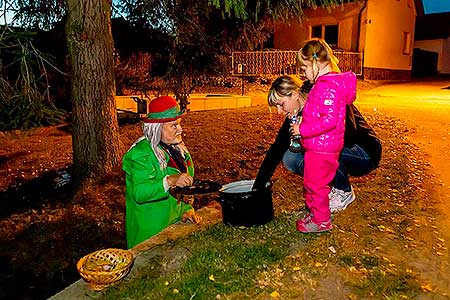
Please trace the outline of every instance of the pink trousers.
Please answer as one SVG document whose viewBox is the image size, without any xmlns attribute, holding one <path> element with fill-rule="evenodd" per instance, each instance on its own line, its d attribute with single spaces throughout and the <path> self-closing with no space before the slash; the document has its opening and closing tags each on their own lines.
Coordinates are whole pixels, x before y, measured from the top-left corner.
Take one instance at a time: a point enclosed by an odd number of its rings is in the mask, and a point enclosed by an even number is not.
<svg viewBox="0 0 450 300">
<path fill-rule="evenodd" d="M 306 151 L 304 157 L 304 176 L 305 198 L 306 204 L 312 212 L 312 219 L 314 223 L 318 224 L 329 221 L 331 216 L 329 205 L 329 199 L 328 195 L 330 191 L 330 185 L 335 176 L 338 166 L 339 153 L 323 153 Z"/>
</svg>

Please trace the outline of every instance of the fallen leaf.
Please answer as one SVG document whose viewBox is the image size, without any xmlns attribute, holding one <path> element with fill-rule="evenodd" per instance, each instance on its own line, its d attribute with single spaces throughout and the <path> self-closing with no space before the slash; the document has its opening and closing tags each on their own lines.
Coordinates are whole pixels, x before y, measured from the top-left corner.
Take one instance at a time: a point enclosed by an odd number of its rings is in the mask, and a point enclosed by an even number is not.
<svg viewBox="0 0 450 300">
<path fill-rule="evenodd" d="M 293 271 L 297 271 L 301 269 L 302 268 L 295 266 L 297 267 L 293 267 Z"/>
<path fill-rule="evenodd" d="M 395 231 L 389 228 L 384 229 L 387 231 L 385 232 L 394 233 Z"/>
<path fill-rule="evenodd" d="M 421 286 L 422 289 L 427 292 L 431 292 L 433 289 L 431 285 L 432 284 L 427 283 L 429 284 L 425 284 Z"/>
<path fill-rule="evenodd" d="M 279 298 L 280 296 L 280 294 L 276 291 L 274 291 L 270 294 L 272 298 Z"/>
</svg>

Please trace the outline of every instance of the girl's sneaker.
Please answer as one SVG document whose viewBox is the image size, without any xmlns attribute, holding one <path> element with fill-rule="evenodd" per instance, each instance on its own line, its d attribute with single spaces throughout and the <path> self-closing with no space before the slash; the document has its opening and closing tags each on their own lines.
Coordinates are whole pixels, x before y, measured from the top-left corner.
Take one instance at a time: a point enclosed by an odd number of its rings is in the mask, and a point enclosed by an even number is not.
<svg viewBox="0 0 450 300">
<path fill-rule="evenodd" d="M 317 224 L 312 221 L 312 219 L 310 219 L 306 222 L 301 222 L 304 220 L 298 220 L 296 223 L 297 230 L 303 233 L 314 233 L 325 232 L 330 231 L 333 227 L 331 221 L 331 220 Z"/>
<path fill-rule="evenodd" d="M 312 214 L 312 213 L 307 211 L 303 217 L 303 218 L 296 221 L 298 224 L 298 222 L 307 223 L 311 221 L 313 215 Z"/>
</svg>

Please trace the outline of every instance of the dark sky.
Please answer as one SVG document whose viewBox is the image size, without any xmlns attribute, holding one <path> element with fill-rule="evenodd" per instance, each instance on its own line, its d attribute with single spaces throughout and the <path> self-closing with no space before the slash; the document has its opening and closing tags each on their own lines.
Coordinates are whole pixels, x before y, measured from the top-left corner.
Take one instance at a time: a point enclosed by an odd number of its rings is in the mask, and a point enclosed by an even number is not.
<svg viewBox="0 0 450 300">
<path fill-rule="evenodd" d="M 423 0 L 423 3 L 425 14 L 436 13 L 446 12 L 450 12 L 450 0 Z"/>
</svg>

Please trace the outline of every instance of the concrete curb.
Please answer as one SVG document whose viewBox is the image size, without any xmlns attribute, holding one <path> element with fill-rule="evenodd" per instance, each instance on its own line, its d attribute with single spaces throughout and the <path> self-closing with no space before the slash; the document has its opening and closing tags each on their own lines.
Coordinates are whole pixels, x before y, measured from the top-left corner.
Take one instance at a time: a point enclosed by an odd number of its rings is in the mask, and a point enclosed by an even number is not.
<svg viewBox="0 0 450 300">
<path fill-rule="evenodd" d="M 125 278 L 130 279 L 135 278 L 141 271 L 149 260 L 159 252 L 157 251 L 152 251 L 163 245 L 169 241 L 177 239 L 188 235 L 194 232 L 202 231 L 207 229 L 211 226 L 223 221 L 222 220 L 220 203 L 214 202 L 210 205 L 202 208 L 196 211 L 202 216 L 203 220 L 201 224 L 182 223 L 181 222 L 171 225 L 158 234 L 132 248 L 131 250 L 135 256 L 134 264 L 131 271 Z M 98 292 L 91 290 L 88 286 L 87 282 L 82 279 L 80 279 L 63 290 L 47 299 L 49 300 L 91 300 L 97 296 Z M 117 283 L 122 285 L 122 282 Z"/>
</svg>

